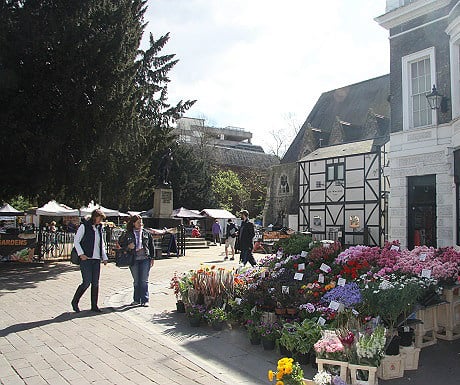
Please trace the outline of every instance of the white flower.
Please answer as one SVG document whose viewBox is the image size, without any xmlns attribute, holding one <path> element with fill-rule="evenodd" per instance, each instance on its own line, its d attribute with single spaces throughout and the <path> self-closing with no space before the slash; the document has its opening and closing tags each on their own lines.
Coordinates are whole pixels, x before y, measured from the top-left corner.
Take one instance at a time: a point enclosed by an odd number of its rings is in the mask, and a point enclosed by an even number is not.
<svg viewBox="0 0 460 385">
<path fill-rule="evenodd" d="M 325 371 L 320 371 L 314 376 L 313 381 L 318 385 L 329 385 L 331 382 L 332 378 L 331 374 L 330 374 Z"/>
</svg>

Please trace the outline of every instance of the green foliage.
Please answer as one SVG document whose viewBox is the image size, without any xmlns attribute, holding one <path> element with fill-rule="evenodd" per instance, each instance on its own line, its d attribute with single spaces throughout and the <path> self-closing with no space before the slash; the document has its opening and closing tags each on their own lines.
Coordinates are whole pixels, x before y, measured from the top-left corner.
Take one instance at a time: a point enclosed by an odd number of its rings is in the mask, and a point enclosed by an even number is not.
<svg viewBox="0 0 460 385">
<path fill-rule="evenodd" d="M 304 354 L 309 352 L 313 347 L 314 344 L 320 339 L 322 327 L 317 324 L 317 319 L 315 318 L 302 320 L 302 323 L 295 322 L 291 323 L 284 323 L 281 331 L 280 344 L 282 345 L 291 352 Z"/>
<path fill-rule="evenodd" d="M 19 194 L 36 199 L 39 205 L 54 197 L 76 207 L 98 197 L 99 182 L 102 187 L 103 205 L 114 208 L 151 207 L 152 191 L 157 171 L 157 160 L 164 149 L 172 143 L 171 126 L 194 102 L 182 100 L 172 107 L 167 101 L 168 73 L 177 62 L 172 55 L 160 55 L 169 38 L 169 34 L 156 39 L 151 36 L 148 50 L 138 50 L 145 26 L 144 15 L 146 8 L 146 0 L 130 0 L 110 1 L 82 0 L 78 2 L 25 0 L 1 2 L 2 22 L 0 26 L 0 119 L 3 131 L 0 140 L 2 150 L 0 154 L 2 186 L 0 196 L 6 200 Z"/>
<path fill-rule="evenodd" d="M 249 197 L 249 194 L 246 188 L 244 187 L 236 173 L 230 170 L 225 171 L 221 170 L 218 170 L 211 175 L 212 189 L 215 195 L 219 207 L 228 210 L 232 212 L 236 212 L 244 207 Z"/>
<path fill-rule="evenodd" d="M 19 195 L 13 198 L 8 202 L 11 206 L 20 211 L 24 211 L 28 209 L 34 205 L 26 198 L 21 195 Z"/>
<path fill-rule="evenodd" d="M 294 234 L 289 238 L 285 239 L 281 239 L 275 246 L 276 248 L 281 247 L 286 255 L 297 255 L 304 251 L 310 251 L 310 244 L 312 240 L 311 236 L 302 234 Z"/>
</svg>

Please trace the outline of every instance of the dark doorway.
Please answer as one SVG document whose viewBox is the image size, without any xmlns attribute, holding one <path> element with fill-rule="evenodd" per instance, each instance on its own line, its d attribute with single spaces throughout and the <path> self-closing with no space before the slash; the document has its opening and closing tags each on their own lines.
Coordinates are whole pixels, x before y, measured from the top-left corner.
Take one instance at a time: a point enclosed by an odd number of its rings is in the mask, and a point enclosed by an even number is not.
<svg viewBox="0 0 460 385">
<path fill-rule="evenodd" d="M 411 249 L 415 246 L 419 246 L 423 245 L 437 247 L 436 230 L 436 175 L 426 175 L 424 176 L 416 176 L 408 178 L 408 248 Z"/>
</svg>

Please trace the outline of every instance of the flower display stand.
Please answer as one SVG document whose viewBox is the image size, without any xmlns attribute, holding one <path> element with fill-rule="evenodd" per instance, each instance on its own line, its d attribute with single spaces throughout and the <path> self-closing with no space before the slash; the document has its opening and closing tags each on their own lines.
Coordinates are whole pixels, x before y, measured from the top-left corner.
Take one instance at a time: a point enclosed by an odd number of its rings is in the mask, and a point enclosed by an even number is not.
<svg viewBox="0 0 460 385">
<path fill-rule="evenodd" d="M 383 380 L 386 380 L 403 377 L 404 373 L 404 360 L 400 353 L 399 355 L 393 356 L 389 356 L 385 355 L 381 361 L 380 365 L 377 370 L 377 377 Z"/>
<path fill-rule="evenodd" d="M 400 353 L 404 360 L 404 369 L 407 370 L 417 370 L 418 368 L 419 356 L 421 348 L 417 348 L 413 346 L 406 347 L 401 345 L 400 349 Z"/>
<path fill-rule="evenodd" d="M 347 381 L 348 367 L 348 362 L 343 361 L 333 360 L 320 358 L 316 357 L 316 362 L 318 366 L 318 371 L 320 371 L 325 370 L 324 365 L 339 367 L 340 371 L 339 375 L 342 380 L 346 382 Z"/>
<path fill-rule="evenodd" d="M 431 306 L 418 310 L 417 313 L 416 318 L 422 321 L 422 323 L 416 325 L 415 332 L 415 346 L 422 348 L 433 345 L 437 343 L 437 331 L 438 327 L 437 314 L 437 308 L 440 306 Z"/>
<path fill-rule="evenodd" d="M 377 367 L 354 364 L 349 363 L 348 367 L 350 371 L 351 383 L 353 385 L 376 385 L 378 384 L 377 373 Z M 360 370 L 368 372 L 368 380 L 359 380 L 357 377 L 357 371 Z"/>
<path fill-rule="evenodd" d="M 437 307 L 437 322 L 438 330 L 436 334 L 437 338 L 450 341 L 460 338 L 460 285 L 456 285 L 452 287 L 444 289 L 442 299 L 448 302 Z"/>
</svg>

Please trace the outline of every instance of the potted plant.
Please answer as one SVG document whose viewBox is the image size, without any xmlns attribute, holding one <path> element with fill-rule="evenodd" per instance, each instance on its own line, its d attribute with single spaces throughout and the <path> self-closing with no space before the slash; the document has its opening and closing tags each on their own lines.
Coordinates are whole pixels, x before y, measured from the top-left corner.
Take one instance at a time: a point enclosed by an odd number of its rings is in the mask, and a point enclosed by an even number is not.
<svg viewBox="0 0 460 385">
<path fill-rule="evenodd" d="M 180 278 L 177 273 L 178 272 L 174 272 L 174 274 L 170 281 L 170 288 L 174 290 L 174 294 L 176 298 L 176 308 L 178 313 L 185 313 L 185 304 L 183 300 L 183 296 L 182 295 L 183 293 L 181 289 L 181 279 L 184 277 Z"/>
<path fill-rule="evenodd" d="M 190 325 L 195 327 L 200 326 L 202 318 L 206 311 L 206 308 L 202 305 L 192 304 L 188 304 L 186 307 L 186 314 L 189 320 L 190 324 Z"/>
<path fill-rule="evenodd" d="M 300 366 L 298 362 L 296 362 L 291 358 L 286 357 L 279 360 L 277 364 L 277 371 L 268 370 L 268 378 L 270 382 L 276 380 L 276 384 L 293 385 L 304 385 L 303 375 L 303 371 Z"/>
<path fill-rule="evenodd" d="M 224 309 L 223 309 L 219 307 L 215 307 L 207 311 L 204 315 L 204 317 L 208 323 L 212 326 L 214 330 L 222 330 L 223 328 L 224 323 L 227 319 L 227 314 Z"/>
<path fill-rule="evenodd" d="M 258 326 L 259 331 L 261 338 L 262 344 L 265 350 L 273 350 L 276 345 L 276 341 L 280 336 L 280 331 L 281 327 L 277 322 L 271 323 L 261 322 Z"/>
</svg>

